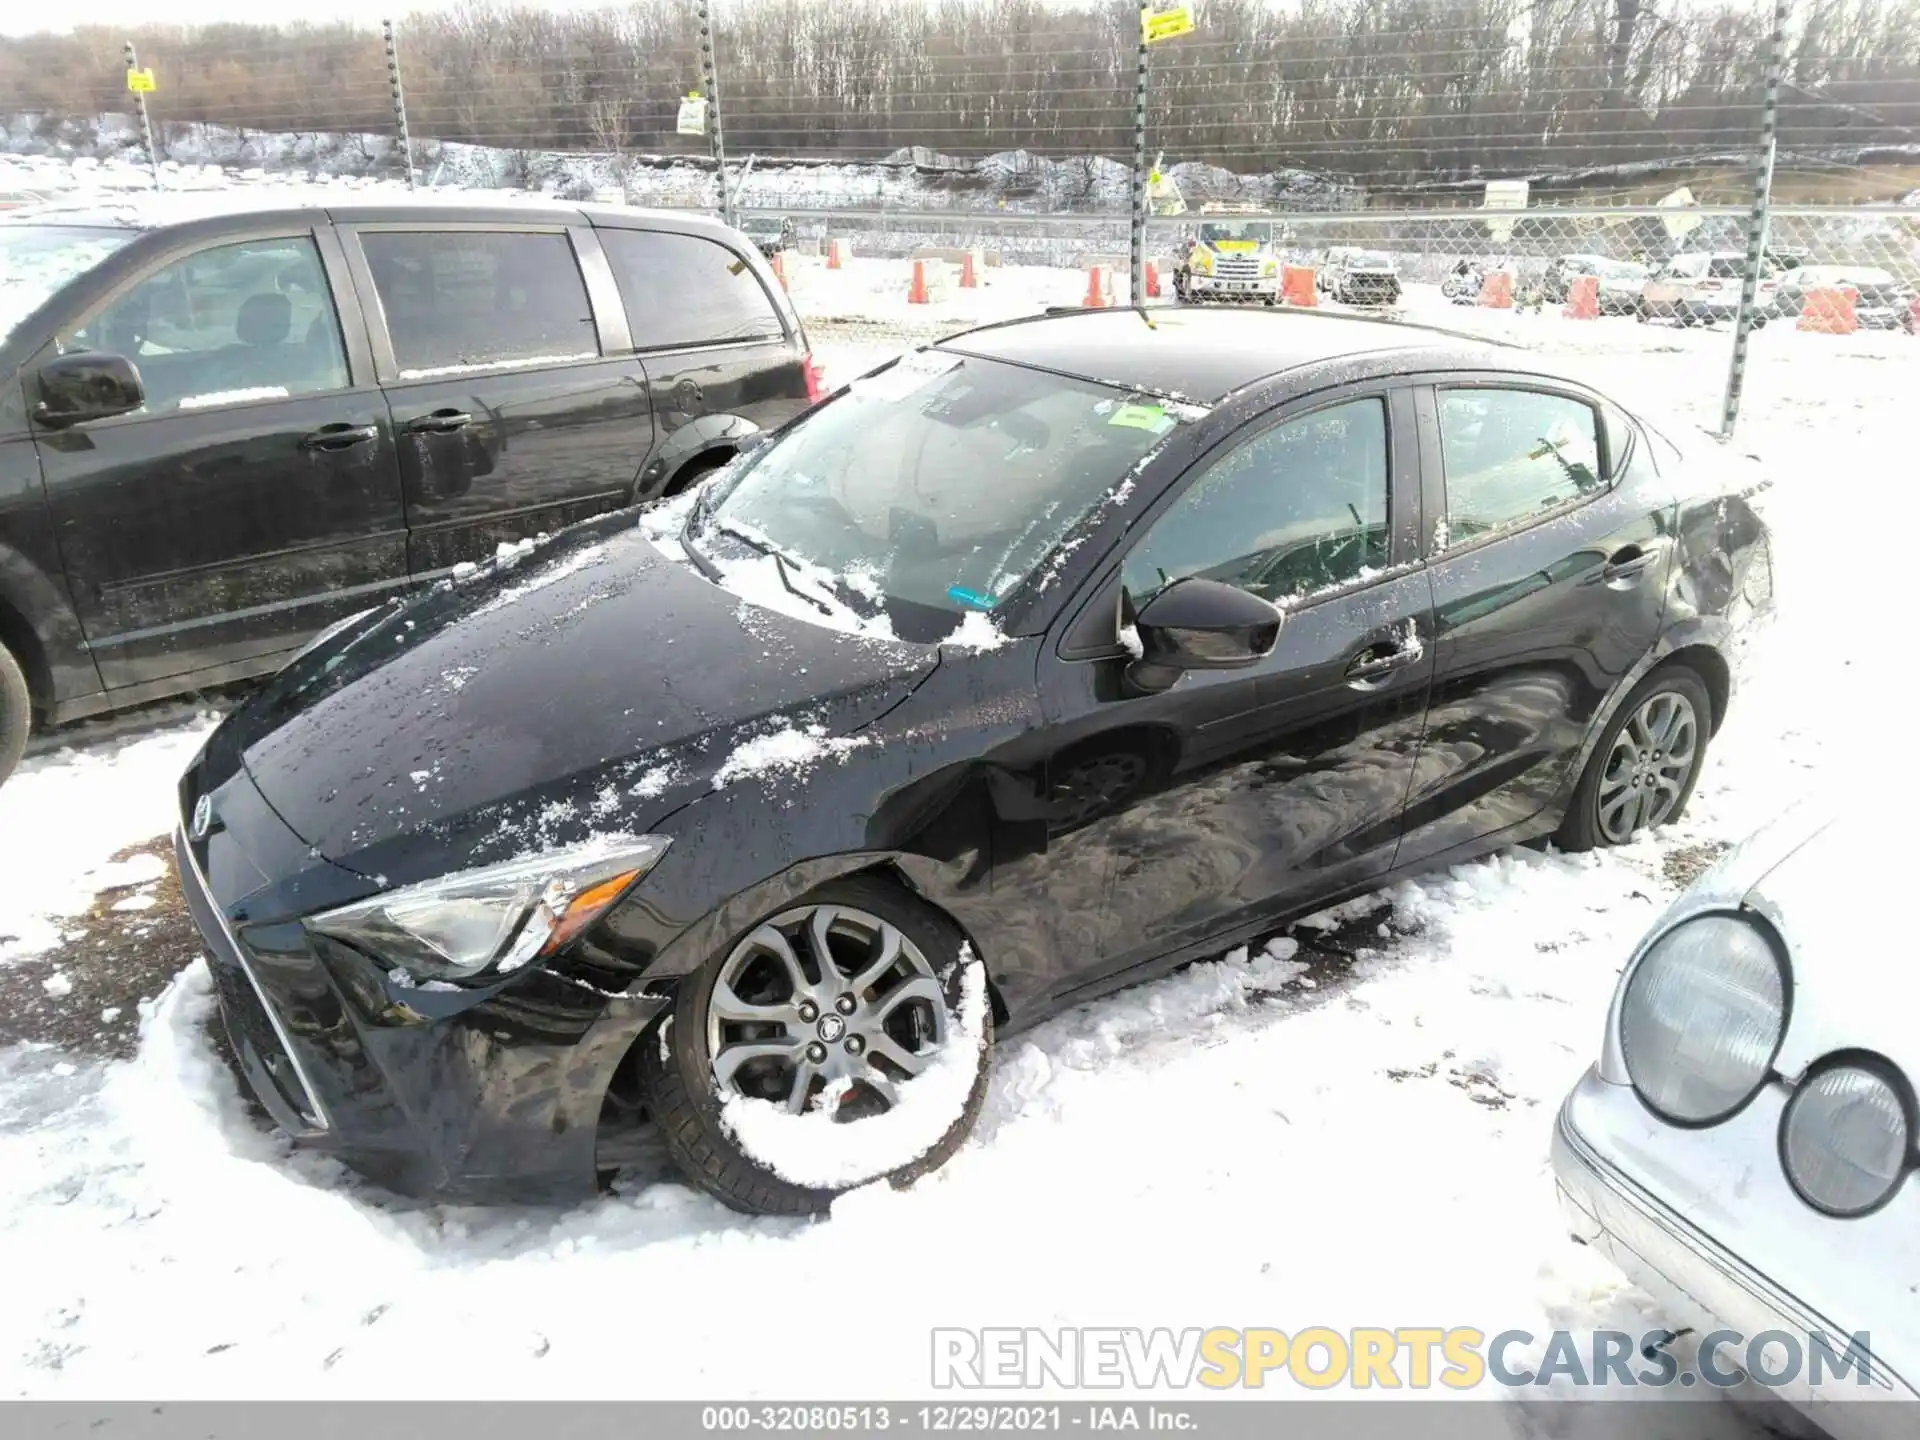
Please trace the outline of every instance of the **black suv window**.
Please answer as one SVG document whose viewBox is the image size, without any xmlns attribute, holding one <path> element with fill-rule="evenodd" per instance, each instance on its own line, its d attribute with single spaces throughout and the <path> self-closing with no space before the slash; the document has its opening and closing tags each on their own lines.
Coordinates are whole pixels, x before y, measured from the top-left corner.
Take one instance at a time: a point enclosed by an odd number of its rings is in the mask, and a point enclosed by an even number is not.
<svg viewBox="0 0 1920 1440">
<path fill-rule="evenodd" d="M 1212 463 L 1154 523 L 1123 564 L 1123 582 L 1136 608 L 1174 580 L 1197 575 L 1235 585 L 1276 603 L 1362 578 L 1366 571 L 1386 566 L 1388 551 L 1388 459 L 1385 409 L 1382 399 L 1370 398 L 1333 406 L 1267 429 Z"/>
<path fill-rule="evenodd" d="M 1442 390 L 1439 404 L 1447 494 L 1447 531 L 1451 544 L 1522 524 L 1598 488 L 1601 482 L 1596 411 L 1584 401 L 1545 393 L 1492 388 Z"/>
<path fill-rule="evenodd" d="M 594 359 L 600 353 L 592 310 L 569 238 L 561 233 L 459 231 L 368 231 L 359 236 L 403 380 L 500 367 Z"/>
<path fill-rule="evenodd" d="M 636 347 L 644 349 L 785 337 L 785 329 L 764 287 L 745 259 L 722 245 L 702 237 L 672 233 L 620 229 L 600 231 L 601 242 L 614 271 L 628 314 Z"/>
<path fill-rule="evenodd" d="M 243 241 L 207 248 L 165 265 L 55 340 L 61 353 L 95 349 L 123 355 L 137 365 L 146 394 L 145 412 L 154 413 L 304 395 L 347 388 L 349 379 L 337 314 L 318 251 L 309 236 Z"/>
</svg>

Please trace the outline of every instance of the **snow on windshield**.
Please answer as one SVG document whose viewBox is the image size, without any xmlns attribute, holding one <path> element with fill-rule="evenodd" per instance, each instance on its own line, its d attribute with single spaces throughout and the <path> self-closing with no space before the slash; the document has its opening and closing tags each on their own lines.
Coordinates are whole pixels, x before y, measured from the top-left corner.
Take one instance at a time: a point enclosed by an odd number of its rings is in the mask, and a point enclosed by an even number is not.
<svg viewBox="0 0 1920 1440">
<path fill-rule="evenodd" d="M 860 381 L 758 452 L 693 520 L 687 537 L 726 584 L 758 603 L 810 620 L 929 644 L 944 640 L 968 611 L 993 612 L 1181 425 L 1204 410 L 1118 387 L 940 351 L 922 351 Z M 880 595 L 883 614 L 859 616 Z"/>
<path fill-rule="evenodd" d="M 129 242 L 137 232 L 66 226 L 34 225 L 0 225 L 0 342 L 4 342 L 21 322 L 47 301 L 59 289 Z"/>
</svg>

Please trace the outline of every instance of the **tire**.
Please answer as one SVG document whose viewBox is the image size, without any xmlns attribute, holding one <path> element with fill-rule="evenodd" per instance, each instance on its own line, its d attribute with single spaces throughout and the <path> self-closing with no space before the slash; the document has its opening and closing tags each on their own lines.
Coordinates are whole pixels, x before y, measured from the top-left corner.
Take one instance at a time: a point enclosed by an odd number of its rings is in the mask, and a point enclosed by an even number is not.
<svg viewBox="0 0 1920 1440">
<path fill-rule="evenodd" d="M 1713 723 L 1711 698 L 1697 672 L 1681 663 L 1657 668 L 1634 688 L 1607 726 L 1590 755 L 1555 841 L 1563 851 L 1576 852 L 1625 843 L 1641 829 L 1668 824 L 1682 815 L 1702 768 Z M 1680 730 L 1662 727 L 1662 717 L 1676 715 L 1676 705 L 1691 733 L 1684 763 L 1677 761 Z M 1634 771 L 1662 782 L 1643 786 Z M 1652 803 L 1631 797 L 1658 796 Z"/>
<path fill-rule="evenodd" d="M 30 730 L 32 716 L 31 695 L 23 670 L 7 648 L 0 645 L 0 783 L 4 783 L 23 755 Z"/>
<path fill-rule="evenodd" d="M 729 454 L 705 457 L 692 463 L 673 477 L 667 486 L 659 494 L 662 499 L 681 494 L 696 486 L 708 476 L 725 466 L 731 458 Z"/>
<path fill-rule="evenodd" d="M 650 1029 L 639 1041 L 640 1070 L 651 1113 L 670 1154 L 690 1182 L 737 1211 L 788 1216 L 824 1212 L 839 1193 L 883 1177 L 899 1187 L 940 1167 L 971 1134 L 987 1094 L 993 1018 L 980 962 L 951 963 L 964 952 L 965 937 L 946 917 L 889 882 L 865 876 L 830 883 L 752 927 L 679 984 L 668 1030 Z M 898 1027 L 910 1018 L 923 1037 L 934 1005 L 931 995 L 912 997 L 881 1009 L 908 976 L 940 987 L 943 1023 L 952 1044 L 968 970 L 977 972 L 980 1014 L 972 1081 L 956 1119 L 931 1146 L 893 1169 L 840 1181 L 797 1183 L 746 1151 L 722 1115 L 725 1101 L 756 1088 L 763 1100 L 800 1090 L 800 1103 L 812 1114 L 823 1101 L 820 1070 L 801 1076 L 802 1044 L 825 1057 L 825 1068 L 861 1066 L 888 1086 L 895 1080 L 882 1067 L 911 1074 L 877 1051 L 882 1038 L 892 1041 L 892 1052 L 911 1055 Z M 769 1021 L 793 1038 L 794 1062 L 768 1054 L 735 1063 L 725 1090 L 716 1075 L 713 1036 L 719 1035 L 721 1053 L 773 1035 L 727 1036 L 732 1023 L 713 1016 L 714 998 L 722 989 L 744 1008 L 787 1009 L 789 1018 Z M 848 982 L 848 964 L 857 964 L 864 931 L 876 942 L 884 925 L 901 943 L 894 967 L 879 974 L 844 1024 L 827 1007 L 826 993 Z M 780 1000 L 778 987 L 791 973 L 759 939 L 772 926 L 786 934 L 804 980 L 818 967 L 811 940 L 813 917 L 830 911 L 836 975 L 806 996 L 791 982 Z M 872 1108 L 883 1100 L 882 1092 L 858 1080 L 836 1101 L 843 1109 Z M 854 1040 L 871 1036 L 871 1045 L 855 1050 Z M 891 979 L 897 983 L 877 996 L 873 992 Z M 734 987 L 749 986 L 750 1001 Z"/>
</svg>

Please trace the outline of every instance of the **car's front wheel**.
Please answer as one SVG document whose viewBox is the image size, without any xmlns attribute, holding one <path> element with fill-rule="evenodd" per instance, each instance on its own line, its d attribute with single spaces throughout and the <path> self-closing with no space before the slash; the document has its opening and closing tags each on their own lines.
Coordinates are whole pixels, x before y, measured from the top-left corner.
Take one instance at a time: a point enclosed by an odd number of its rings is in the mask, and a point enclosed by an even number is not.
<svg viewBox="0 0 1920 1440">
<path fill-rule="evenodd" d="M 23 670 L 12 654 L 4 645 L 0 645 L 0 782 L 4 782 L 16 765 L 24 752 L 31 724 L 31 695 Z"/>
<path fill-rule="evenodd" d="M 1556 839 L 1562 850 L 1581 851 L 1626 843 L 1644 829 L 1671 823 L 1683 813 L 1703 765 L 1712 721 L 1711 698 L 1695 670 L 1674 663 L 1653 672 L 1632 691 L 1607 726 L 1588 761 Z"/>
<path fill-rule="evenodd" d="M 764 1215 L 824 1212 L 838 1194 L 882 1178 L 902 1184 L 943 1165 L 969 1135 L 985 1099 L 993 1021 L 983 965 L 951 921 L 898 887 L 870 876 L 831 883 L 752 927 L 680 984 L 671 1016 L 639 1045 L 650 1110 L 669 1151 L 690 1181 L 733 1208 Z"/>
</svg>

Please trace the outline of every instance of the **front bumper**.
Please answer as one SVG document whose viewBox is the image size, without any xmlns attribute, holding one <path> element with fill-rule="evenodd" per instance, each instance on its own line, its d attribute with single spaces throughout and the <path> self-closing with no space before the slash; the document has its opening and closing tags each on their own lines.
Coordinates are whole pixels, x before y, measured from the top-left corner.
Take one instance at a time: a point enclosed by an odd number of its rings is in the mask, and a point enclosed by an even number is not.
<svg viewBox="0 0 1920 1440">
<path fill-rule="evenodd" d="M 1188 290 L 1195 295 L 1215 299 L 1263 300 L 1278 299 L 1281 293 L 1281 281 L 1279 277 L 1227 277 L 1191 272 L 1187 281 Z"/>
<path fill-rule="evenodd" d="M 1553 1136 L 1552 1161 L 1561 1208 L 1575 1238 L 1600 1250 L 1634 1282 L 1661 1300 L 1674 1317 L 1701 1335 L 1728 1329 L 1748 1338 L 1774 1331 L 1800 1336 L 1819 1331 L 1842 1339 L 1853 1333 L 1843 1316 L 1832 1316 L 1778 1285 L 1627 1175 L 1581 1127 L 1581 1118 L 1640 1104 L 1627 1087 L 1609 1084 L 1590 1069 L 1559 1112 Z M 1920 1433 L 1920 1396 L 1877 1352 L 1871 1357 L 1869 1385 L 1829 1378 L 1818 1390 L 1806 1383 L 1805 1373 L 1775 1393 L 1807 1414 L 1837 1440 L 1892 1440 Z M 1735 1364 L 1736 1346 L 1719 1357 L 1723 1368 Z"/>
<path fill-rule="evenodd" d="M 635 1039 L 668 1003 L 665 997 L 623 994 L 614 978 L 565 959 L 516 973 L 489 988 L 432 990 L 397 983 L 394 974 L 347 947 L 310 936 L 299 918 L 370 891 L 370 882 L 314 857 L 264 802 L 243 770 L 231 773 L 211 793 L 217 822 L 198 840 L 184 824 L 174 841 L 183 898 L 207 948 L 207 961 L 239 1076 L 279 1128 L 302 1147 L 328 1152 L 375 1181 L 402 1193 L 476 1202 L 566 1200 L 591 1192 L 595 1180 L 601 1107 L 616 1069 Z M 183 808 L 192 815 L 202 767 L 182 781 Z"/>
</svg>

